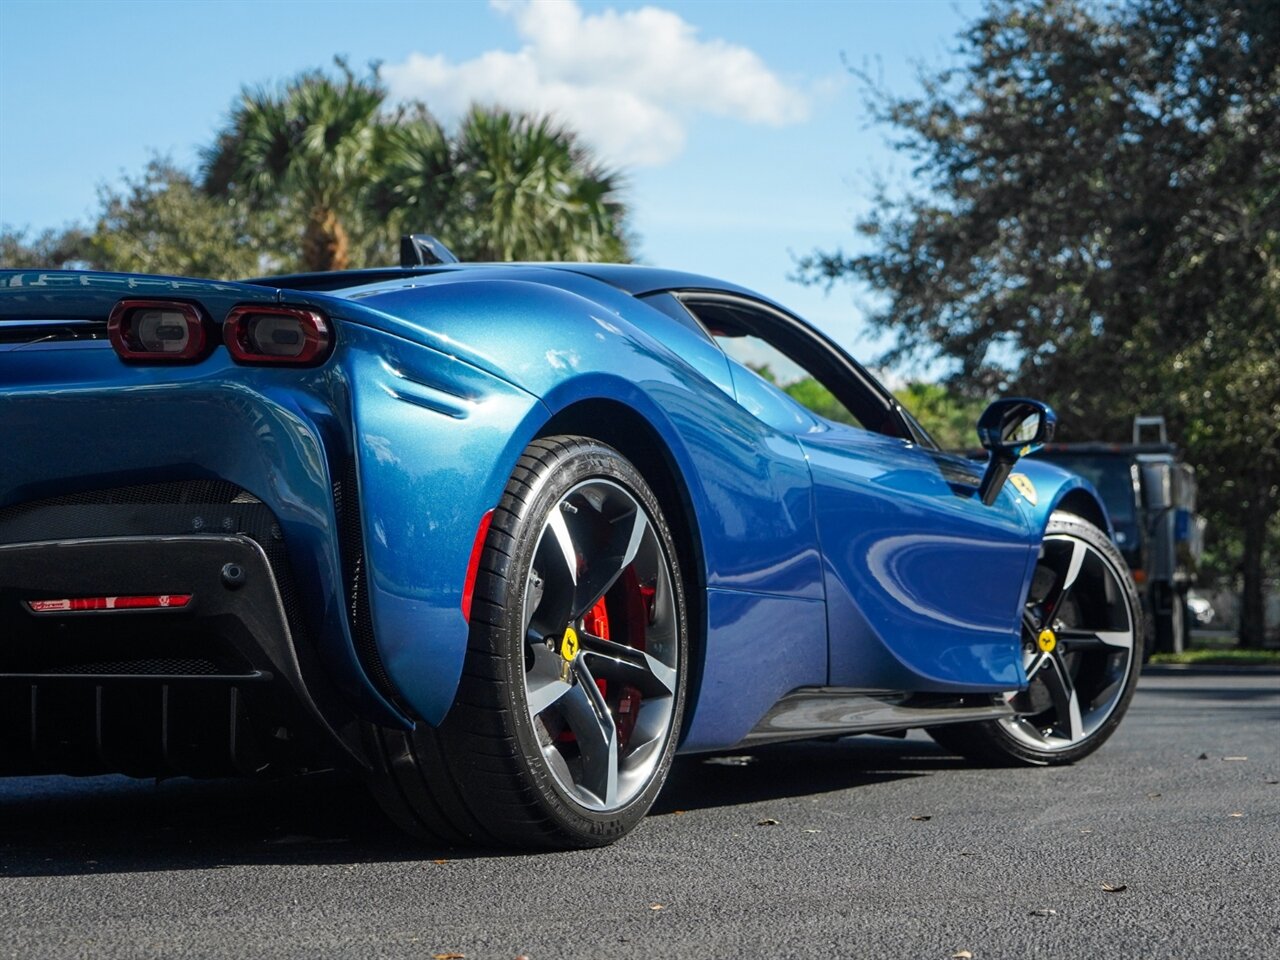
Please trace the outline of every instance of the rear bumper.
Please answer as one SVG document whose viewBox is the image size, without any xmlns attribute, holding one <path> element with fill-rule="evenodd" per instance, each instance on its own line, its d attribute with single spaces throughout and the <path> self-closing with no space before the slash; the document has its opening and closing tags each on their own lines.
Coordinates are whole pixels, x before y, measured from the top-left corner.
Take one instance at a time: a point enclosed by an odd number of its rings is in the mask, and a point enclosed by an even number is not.
<svg viewBox="0 0 1280 960">
<path fill-rule="evenodd" d="M 113 537 L 0 545 L 0 774 L 125 772 L 134 775 L 223 775 L 365 763 L 358 750 L 355 717 L 329 683 L 309 644 L 296 642 L 277 579 L 262 545 L 244 535 Z M 34 613 L 30 601 L 141 595 L 191 595 L 181 608 Z"/>
</svg>

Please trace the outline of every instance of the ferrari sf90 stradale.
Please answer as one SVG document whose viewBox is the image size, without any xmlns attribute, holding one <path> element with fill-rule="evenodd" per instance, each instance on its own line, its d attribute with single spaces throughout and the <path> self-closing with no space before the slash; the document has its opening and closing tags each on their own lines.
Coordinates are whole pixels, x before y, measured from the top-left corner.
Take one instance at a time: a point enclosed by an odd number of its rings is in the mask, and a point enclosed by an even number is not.
<svg viewBox="0 0 1280 960">
<path fill-rule="evenodd" d="M 1096 749 L 1117 726 L 1135 687 L 1144 643 L 1138 601 L 1100 500 L 1084 480 L 1023 456 L 1052 436 L 1053 412 L 1035 400 L 997 399 L 978 424 L 985 464 L 943 452 L 883 386 L 833 342 L 780 305 L 731 283 L 657 268 L 584 264 L 459 264 L 431 240 L 406 240 L 406 267 L 229 282 L 53 270 L 0 272 L 0 772 L 210 776 L 345 767 L 362 772 L 395 821 L 435 842 L 566 847 L 609 843 L 633 829 L 659 793 L 673 756 L 776 741 L 925 728 L 944 746 L 982 761 L 1067 764 Z"/>
</svg>

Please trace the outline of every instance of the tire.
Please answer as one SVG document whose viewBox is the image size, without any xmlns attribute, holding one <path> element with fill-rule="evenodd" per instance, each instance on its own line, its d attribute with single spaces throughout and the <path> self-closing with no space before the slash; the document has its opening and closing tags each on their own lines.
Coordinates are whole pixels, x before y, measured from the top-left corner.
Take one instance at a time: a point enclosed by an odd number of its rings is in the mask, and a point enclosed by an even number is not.
<svg viewBox="0 0 1280 960">
<path fill-rule="evenodd" d="M 379 728 L 369 731 L 375 763 L 374 792 L 393 820 L 410 831 L 435 843 L 557 848 L 599 847 L 625 836 L 644 817 L 664 783 L 679 737 L 687 685 L 688 631 L 686 607 L 675 544 L 656 497 L 637 469 L 616 450 L 590 438 L 559 436 L 536 440 L 525 450 L 492 517 L 475 585 L 469 639 L 462 679 L 452 708 L 437 729 L 421 723 L 411 734 Z"/>
<path fill-rule="evenodd" d="M 1013 718 L 929 728 L 927 732 L 941 745 L 972 760 L 988 764 L 1053 765 L 1073 763 L 1098 749 L 1114 732 L 1132 700 L 1143 659 L 1145 619 L 1139 597 L 1124 560 L 1105 533 L 1086 520 L 1064 512 L 1054 512 L 1046 531 L 1023 620 L 1024 664 L 1029 680 L 1027 689 L 1007 698 L 1019 713 Z"/>
</svg>

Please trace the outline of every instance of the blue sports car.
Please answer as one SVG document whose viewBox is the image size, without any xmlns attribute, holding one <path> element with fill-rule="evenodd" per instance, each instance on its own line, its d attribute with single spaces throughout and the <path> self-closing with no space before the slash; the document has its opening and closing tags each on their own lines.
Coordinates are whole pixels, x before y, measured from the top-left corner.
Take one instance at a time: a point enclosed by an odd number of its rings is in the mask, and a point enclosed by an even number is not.
<svg viewBox="0 0 1280 960">
<path fill-rule="evenodd" d="M 1053 435 L 1053 411 L 1031 399 L 996 400 L 978 423 L 985 464 L 945 453 L 863 366 L 784 307 L 731 283 L 656 268 L 592 264 L 459 264 L 436 241 L 406 237 L 400 267 L 233 282 L 54 270 L 0 272 L 0 772 L 217 776 L 346 767 L 362 772 L 392 819 L 433 842 L 565 847 L 607 844 L 634 829 L 661 789 L 673 756 L 776 741 L 925 728 L 945 747 L 984 762 L 1067 764 L 1095 750 L 1118 725 L 1136 686 L 1144 639 L 1139 603 L 1098 495 L 1080 478 L 1024 456 Z"/>
</svg>

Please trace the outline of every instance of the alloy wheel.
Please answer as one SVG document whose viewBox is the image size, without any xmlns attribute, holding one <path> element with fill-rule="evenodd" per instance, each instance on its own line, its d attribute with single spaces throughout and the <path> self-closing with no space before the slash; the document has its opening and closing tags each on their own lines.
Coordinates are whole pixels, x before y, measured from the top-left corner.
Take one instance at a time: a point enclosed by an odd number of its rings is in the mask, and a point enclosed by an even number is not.
<svg viewBox="0 0 1280 960">
<path fill-rule="evenodd" d="M 1009 698 L 1021 715 L 1000 721 L 1006 732 L 1019 743 L 1039 751 L 1066 751 L 1076 746 L 1100 729 L 1122 700 L 1134 662 L 1136 626 L 1122 578 L 1114 560 L 1080 538 L 1065 533 L 1046 536 L 1023 621 L 1024 662 L 1029 688 Z"/>
<path fill-rule="evenodd" d="M 654 776 L 672 729 L 679 674 L 679 625 L 670 560 L 649 516 L 634 494 L 618 482 L 598 477 L 574 485 L 549 512 L 543 523 L 523 593 L 524 699 L 545 763 L 565 797 L 590 811 L 605 812 L 621 809 L 641 792 Z"/>
</svg>

